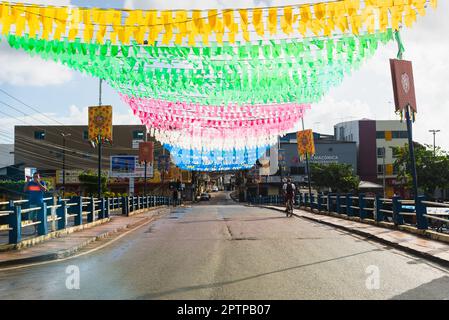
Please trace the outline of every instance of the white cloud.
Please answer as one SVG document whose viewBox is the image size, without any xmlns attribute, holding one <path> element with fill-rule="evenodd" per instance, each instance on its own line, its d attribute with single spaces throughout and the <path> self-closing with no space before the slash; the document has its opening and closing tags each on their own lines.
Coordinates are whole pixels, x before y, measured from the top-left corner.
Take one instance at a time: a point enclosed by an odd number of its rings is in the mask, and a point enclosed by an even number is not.
<svg viewBox="0 0 449 320">
<path fill-rule="evenodd" d="M 2 67 L 0 74 L 0 84 L 7 84 L 19 86 L 37 86 L 42 87 L 50 85 L 59 85 L 67 82 L 72 79 L 72 72 L 64 66 L 51 61 L 46 61 L 37 57 L 32 57 L 25 53 L 11 48 L 5 43 L 0 44 L 0 64 Z"/>
</svg>

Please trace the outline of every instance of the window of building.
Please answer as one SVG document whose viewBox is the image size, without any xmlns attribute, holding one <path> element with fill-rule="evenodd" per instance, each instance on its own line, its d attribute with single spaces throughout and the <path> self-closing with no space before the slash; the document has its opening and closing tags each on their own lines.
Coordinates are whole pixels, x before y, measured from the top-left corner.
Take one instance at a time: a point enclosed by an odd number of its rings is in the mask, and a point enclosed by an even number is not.
<svg viewBox="0 0 449 320">
<path fill-rule="evenodd" d="M 383 147 L 379 148 L 377 148 L 377 157 L 379 158 L 383 158 L 385 154 L 385 148 Z"/>
<path fill-rule="evenodd" d="M 89 137 L 88 130 L 83 130 L 83 140 L 89 140 Z"/>
<path fill-rule="evenodd" d="M 377 165 L 377 173 L 379 174 L 383 174 L 383 165 Z"/>
<path fill-rule="evenodd" d="M 344 136 L 345 132 L 344 127 L 340 127 L 340 140 L 343 140 L 344 142 L 345 138 L 345 134 Z"/>
<path fill-rule="evenodd" d="M 133 131 L 133 140 L 144 140 L 144 132 L 140 130 L 135 130 L 137 131 Z"/>
<path fill-rule="evenodd" d="M 376 134 L 376 139 L 385 139 L 385 131 L 377 131 Z"/>
<path fill-rule="evenodd" d="M 395 139 L 407 139 L 408 137 L 407 131 L 392 131 L 392 138 Z"/>
<path fill-rule="evenodd" d="M 45 131 L 35 131 L 34 134 L 34 138 L 38 140 L 44 140 L 45 138 Z"/>
</svg>

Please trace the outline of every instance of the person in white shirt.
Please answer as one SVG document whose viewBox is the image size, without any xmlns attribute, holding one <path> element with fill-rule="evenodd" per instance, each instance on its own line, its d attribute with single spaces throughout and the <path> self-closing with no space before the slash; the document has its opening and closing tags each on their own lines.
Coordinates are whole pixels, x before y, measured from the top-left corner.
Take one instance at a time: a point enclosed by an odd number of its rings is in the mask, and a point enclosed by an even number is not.
<svg viewBox="0 0 449 320">
<path fill-rule="evenodd" d="M 285 197 L 286 209 L 287 213 L 289 210 L 289 201 L 291 201 L 291 206 L 290 210 L 292 211 L 293 210 L 293 206 L 295 193 L 295 186 L 292 182 L 290 178 L 288 178 L 286 183 L 284 183 L 283 188 L 283 192 Z"/>
</svg>

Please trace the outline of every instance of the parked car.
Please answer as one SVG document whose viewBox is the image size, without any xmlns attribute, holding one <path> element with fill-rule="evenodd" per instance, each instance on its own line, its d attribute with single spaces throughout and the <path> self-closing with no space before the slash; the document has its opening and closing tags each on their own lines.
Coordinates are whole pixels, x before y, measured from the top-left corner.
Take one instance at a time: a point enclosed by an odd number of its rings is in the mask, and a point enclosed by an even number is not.
<svg viewBox="0 0 449 320">
<path fill-rule="evenodd" d="M 211 196 L 209 195 L 211 194 L 206 193 L 202 193 L 200 197 L 200 201 L 209 201 Z"/>
<path fill-rule="evenodd" d="M 212 192 L 218 192 L 219 190 L 217 186 L 215 186 L 212 188 Z"/>
</svg>

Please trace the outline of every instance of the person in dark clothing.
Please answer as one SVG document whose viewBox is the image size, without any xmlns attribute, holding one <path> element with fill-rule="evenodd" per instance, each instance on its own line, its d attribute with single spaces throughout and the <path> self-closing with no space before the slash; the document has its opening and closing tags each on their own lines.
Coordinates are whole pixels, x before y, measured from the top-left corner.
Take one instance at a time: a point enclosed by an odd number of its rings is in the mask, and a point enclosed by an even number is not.
<svg viewBox="0 0 449 320">
<path fill-rule="evenodd" d="M 47 190 L 47 187 L 44 181 L 42 181 L 39 173 L 35 171 L 31 181 L 31 177 L 27 177 L 27 182 L 24 187 L 24 191 L 28 197 L 28 207 L 30 208 L 37 207 L 41 207 L 44 202 L 44 194 Z M 29 218 L 33 221 L 37 221 L 37 211 L 31 211 L 29 214 Z"/>
</svg>

